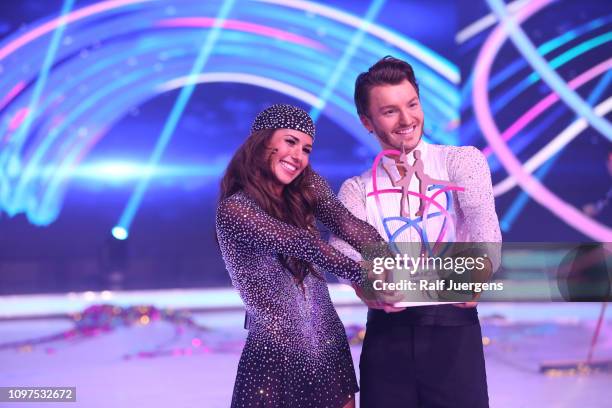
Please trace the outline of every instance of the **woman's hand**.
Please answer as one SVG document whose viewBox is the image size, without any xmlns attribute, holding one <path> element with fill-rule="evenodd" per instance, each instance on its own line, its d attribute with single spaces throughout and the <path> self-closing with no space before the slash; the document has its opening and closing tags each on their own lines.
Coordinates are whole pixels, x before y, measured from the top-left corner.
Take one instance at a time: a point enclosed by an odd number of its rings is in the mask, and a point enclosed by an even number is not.
<svg viewBox="0 0 612 408">
<path fill-rule="evenodd" d="M 388 313 L 403 311 L 406 308 L 400 307 L 395 307 L 394 304 L 401 300 L 401 294 L 396 293 L 395 291 L 383 290 L 375 290 L 372 286 L 372 282 L 376 280 L 380 280 L 386 283 L 389 272 L 387 269 L 381 273 L 374 273 L 373 268 L 373 261 L 360 261 L 362 269 L 367 272 L 367 287 L 360 286 L 356 284 L 352 284 L 356 294 L 369 308 L 383 310 Z"/>
</svg>

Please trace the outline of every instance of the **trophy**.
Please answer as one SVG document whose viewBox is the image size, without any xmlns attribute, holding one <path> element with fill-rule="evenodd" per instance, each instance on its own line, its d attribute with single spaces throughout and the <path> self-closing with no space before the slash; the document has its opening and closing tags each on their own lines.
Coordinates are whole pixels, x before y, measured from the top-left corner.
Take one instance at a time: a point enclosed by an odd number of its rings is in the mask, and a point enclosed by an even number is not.
<svg viewBox="0 0 612 408">
<path fill-rule="evenodd" d="M 367 211 L 374 212 L 378 217 L 386 234 L 390 249 L 395 255 L 398 262 L 406 267 L 396 268 L 387 274 L 387 283 L 392 283 L 394 288 L 404 294 L 397 306 L 410 306 L 440 303 L 439 271 L 426 271 L 424 260 L 443 256 L 451 251 L 456 236 L 455 217 L 452 191 L 464 191 L 462 187 L 453 184 L 448 181 L 435 178 L 428 175 L 421 150 L 406 151 L 404 144 L 401 150 L 384 150 L 377 155 L 371 168 L 371 183 L 366 204 Z M 394 157 L 393 161 L 384 158 Z"/>
</svg>

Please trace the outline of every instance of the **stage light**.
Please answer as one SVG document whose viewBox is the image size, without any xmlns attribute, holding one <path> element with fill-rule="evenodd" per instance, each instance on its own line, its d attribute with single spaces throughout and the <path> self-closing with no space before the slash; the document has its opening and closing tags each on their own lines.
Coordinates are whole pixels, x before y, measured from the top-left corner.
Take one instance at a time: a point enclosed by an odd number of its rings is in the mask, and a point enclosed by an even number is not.
<svg viewBox="0 0 612 408">
<path fill-rule="evenodd" d="M 124 228 L 120 226 L 115 226 L 112 230 L 112 236 L 118 240 L 123 240 L 127 239 L 128 235 L 128 231 Z"/>
</svg>

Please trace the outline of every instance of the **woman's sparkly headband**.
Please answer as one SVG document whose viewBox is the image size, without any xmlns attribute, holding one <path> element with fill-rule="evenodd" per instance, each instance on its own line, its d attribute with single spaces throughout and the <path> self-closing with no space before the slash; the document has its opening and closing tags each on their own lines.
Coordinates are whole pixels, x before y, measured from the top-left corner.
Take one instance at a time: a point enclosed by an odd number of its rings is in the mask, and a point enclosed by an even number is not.
<svg viewBox="0 0 612 408">
<path fill-rule="evenodd" d="M 315 125 L 308 113 L 300 108 L 291 105 L 283 104 L 275 104 L 259 113 L 255 119 L 251 128 L 251 132 L 267 129 L 292 129 L 300 131 L 309 135 L 314 139 L 315 135 Z"/>
</svg>

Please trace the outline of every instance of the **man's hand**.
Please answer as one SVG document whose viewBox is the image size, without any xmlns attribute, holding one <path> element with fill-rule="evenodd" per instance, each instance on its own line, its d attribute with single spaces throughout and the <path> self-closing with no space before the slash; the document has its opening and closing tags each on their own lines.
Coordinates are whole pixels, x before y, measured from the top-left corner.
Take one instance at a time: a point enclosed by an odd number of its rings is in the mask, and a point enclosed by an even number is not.
<svg viewBox="0 0 612 408">
<path fill-rule="evenodd" d="M 397 294 L 393 291 L 377 291 L 372 288 L 367 289 L 354 284 L 353 287 L 357 295 L 369 308 L 383 310 L 388 313 L 401 311 L 405 309 L 393 306 L 393 304 L 401 299 L 401 295 Z M 368 282 L 372 282 L 376 280 L 387 281 L 391 271 L 385 270 L 381 273 L 374 273 L 373 268 L 373 262 L 364 260 L 362 260 L 361 263 L 362 268 L 367 271 Z"/>
<path fill-rule="evenodd" d="M 492 275 L 493 266 L 491 261 L 488 257 L 484 260 L 485 266 L 482 270 L 473 270 L 471 276 L 471 281 L 484 283 L 489 281 Z M 471 301 L 462 303 L 453 303 L 453 306 L 464 309 L 477 307 L 479 297 L 481 296 L 481 292 L 477 292 L 479 293 L 475 293 Z M 471 257 L 475 255 L 470 254 Z"/>
</svg>

